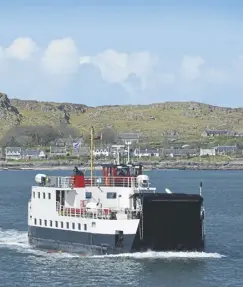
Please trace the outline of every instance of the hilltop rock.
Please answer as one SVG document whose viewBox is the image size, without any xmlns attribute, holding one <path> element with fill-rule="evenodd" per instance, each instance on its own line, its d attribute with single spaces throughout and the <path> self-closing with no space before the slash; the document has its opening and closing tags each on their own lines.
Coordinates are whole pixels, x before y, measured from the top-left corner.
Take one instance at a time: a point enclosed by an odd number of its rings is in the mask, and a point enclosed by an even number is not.
<svg viewBox="0 0 243 287">
<path fill-rule="evenodd" d="M 0 93 L 0 119 L 1 121 L 5 121 L 11 126 L 19 124 L 21 122 L 22 116 L 19 112 L 17 108 L 12 105 L 6 94 Z"/>
<path fill-rule="evenodd" d="M 78 114 L 80 113 L 84 113 L 88 107 L 85 105 L 80 104 L 64 103 L 44 102 L 32 100 L 11 99 L 10 101 L 12 105 L 19 108 L 19 109 L 34 110 L 40 110 L 45 112 L 54 111 L 64 111 L 74 112 Z"/>
<path fill-rule="evenodd" d="M 57 114 L 56 117 L 60 119 L 59 120 L 61 123 L 70 124 L 70 113 L 74 113 L 78 115 L 81 114 L 85 113 L 85 112 L 88 107 L 84 105 L 81 104 L 63 103 L 60 104 L 52 102 L 40 102 L 32 100 L 27 100 L 11 99 L 11 104 L 19 109 L 28 111 L 41 111 L 45 113 L 49 113 L 49 112 L 53 113 L 53 115 Z"/>
</svg>

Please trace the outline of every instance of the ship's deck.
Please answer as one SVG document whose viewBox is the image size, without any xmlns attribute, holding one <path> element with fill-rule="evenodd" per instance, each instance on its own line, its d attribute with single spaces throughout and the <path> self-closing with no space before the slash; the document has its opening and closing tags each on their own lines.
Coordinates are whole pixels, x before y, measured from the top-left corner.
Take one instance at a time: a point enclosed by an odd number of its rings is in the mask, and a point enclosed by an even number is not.
<svg viewBox="0 0 243 287">
<path fill-rule="evenodd" d="M 71 207 L 66 207 L 62 205 L 61 206 L 59 202 L 56 202 L 56 211 L 58 212 L 59 216 L 76 217 L 98 219 L 115 220 L 119 218 L 117 217 L 121 217 L 128 220 L 132 219 L 137 218 L 137 214 L 142 210 L 138 209 L 120 209 L 100 208 L 93 209 L 84 207 L 79 208 Z"/>
<path fill-rule="evenodd" d="M 95 186 L 100 187 L 98 186 L 121 187 L 136 187 L 137 185 L 137 179 L 134 177 L 113 177 L 93 176 L 92 178 L 90 177 L 86 177 L 84 178 L 84 182 L 85 186 Z M 62 177 L 64 176 L 48 176 L 44 186 L 46 187 L 67 188 L 72 188 L 74 187 L 72 179 L 72 177 L 70 176 Z"/>
</svg>

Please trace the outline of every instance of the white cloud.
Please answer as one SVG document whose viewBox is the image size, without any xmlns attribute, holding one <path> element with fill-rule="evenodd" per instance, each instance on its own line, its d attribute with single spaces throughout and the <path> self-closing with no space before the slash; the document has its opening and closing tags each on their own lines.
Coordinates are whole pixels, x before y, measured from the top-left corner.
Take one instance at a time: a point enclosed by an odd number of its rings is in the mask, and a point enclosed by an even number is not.
<svg viewBox="0 0 243 287">
<path fill-rule="evenodd" d="M 130 77 L 128 76 L 134 75 L 141 80 L 141 88 L 144 89 L 148 84 L 148 80 L 152 73 L 153 74 L 156 67 L 159 63 L 159 59 L 147 51 L 132 53 L 121 53 L 111 49 L 105 51 L 94 56 L 89 56 L 81 57 L 80 62 L 81 65 L 86 64 L 91 64 L 100 69 L 103 79 L 108 82 L 113 83 L 118 83 L 122 84 Z"/>
<path fill-rule="evenodd" d="M 70 38 L 64 38 L 60 39 L 51 41 L 45 51 L 41 60 L 42 66 L 44 70 L 48 73 L 52 74 L 56 74 L 67 75 L 76 73 L 79 67 L 79 53 L 74 41 Z"/>
<path fill-rule="evenodd" d="M 18 38 L 13 41 L 13 42 L 9 47 L 3 50 L 4 55 L 11 58 L 15 58 L 22 61 L 29 60 L 38 49 L 38 48 L 35 42 L 30 38 Z"/>
</svg>

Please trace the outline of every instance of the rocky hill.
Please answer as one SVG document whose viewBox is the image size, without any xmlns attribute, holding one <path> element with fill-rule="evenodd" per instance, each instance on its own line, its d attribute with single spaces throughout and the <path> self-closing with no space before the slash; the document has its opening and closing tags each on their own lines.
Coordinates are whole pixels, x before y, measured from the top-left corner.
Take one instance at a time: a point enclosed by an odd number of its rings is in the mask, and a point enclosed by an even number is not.
<svg viewBox="0 0 243 287">
<path fill-rule="evenodd" d="M 22 116 L 16 107 L 11 104 L 6 94 L 4 94 L 0 93 L 0 119 L 1 123 L 0 128 L 0 135 L 3 135 L 6 131 L 15 126 L 21 124 L 22 118 Z"/>
<path fill-rule="evenodd" d="M 178 134 L 181 137 L 198 137 L 206 128 L 217 129 L 229 129 L 243 132 L 243 108 L 225 108 L 194 102 L 168 102 L 148 105 L 120 106 L 110 106 L 90 107 L 80 104 L 62 103 L 46 102 L 30 101 L 15 99 L 9 99 L 6 94 L 0 94 L 0 117 L 1 121 L 0 130 L 0 136 L 3 136 L 5 132 L 14 126 L 39 125 L 49 125 L 56 126 L 61 123 L 65 123 L 72 127 L 76 128 L 83 132 L 87 132 L 92 124 L 98 130 L 108 126 L 113 128 L 120 132 L 140 132 L 150 137 L 158 138 L 162 136 Z"/>
</svg>

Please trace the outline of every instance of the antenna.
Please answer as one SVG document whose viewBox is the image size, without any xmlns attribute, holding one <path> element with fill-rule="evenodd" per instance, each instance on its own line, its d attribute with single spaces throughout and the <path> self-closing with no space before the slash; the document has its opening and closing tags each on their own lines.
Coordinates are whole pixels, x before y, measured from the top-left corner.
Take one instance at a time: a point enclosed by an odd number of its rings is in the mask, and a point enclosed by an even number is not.
<svg viewBox="0 0 243 287">
<path fill-rule="evenodd" d="M 90 170 L 91 182 L 91 187 L 93 184 L 93 173 L 94 159 L 93 155 L 94 149 L 94 129 L 92 125 L 90 133 L 91 137 L 90 148 L 90 168 L 91 172 Z"/>
<path fill-rule="evenodd" d="M 116 148 L 116 153 L 117 157 L 116 160 L 116 164 L 119 165 L 120 163 L 120 158 L 119 153 L 120 149 L 122 149 L 126 146 L 122 145 L 112 145 L 112 148 Z"/>
</svg>

